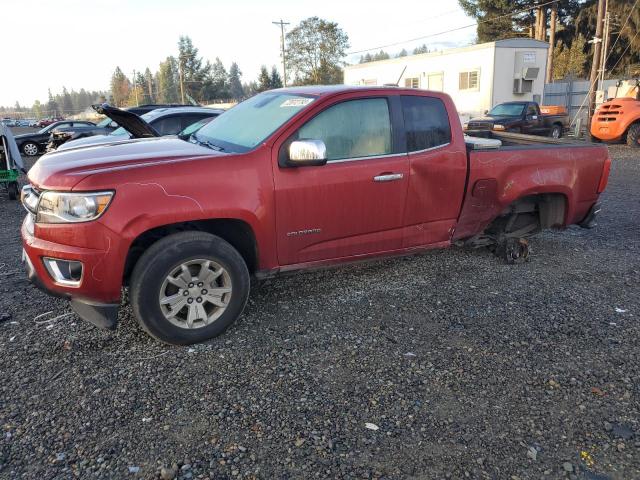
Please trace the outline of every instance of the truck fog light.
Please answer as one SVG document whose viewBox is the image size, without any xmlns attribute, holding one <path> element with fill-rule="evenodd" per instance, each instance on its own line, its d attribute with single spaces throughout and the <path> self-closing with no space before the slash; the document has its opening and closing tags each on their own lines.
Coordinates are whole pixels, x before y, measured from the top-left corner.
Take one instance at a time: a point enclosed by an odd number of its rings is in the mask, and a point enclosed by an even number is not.
<svg viewBox="0 0 640 480">
<path fill-rule="evenodd" d="M 56 283 L 69 286 L 79 286 L 82 277 L 83 267 L 82 262 L 76 261 L 64 260 L 47 257 L 43 257 L 43 262 L 49 274 Z"/>
</svg>

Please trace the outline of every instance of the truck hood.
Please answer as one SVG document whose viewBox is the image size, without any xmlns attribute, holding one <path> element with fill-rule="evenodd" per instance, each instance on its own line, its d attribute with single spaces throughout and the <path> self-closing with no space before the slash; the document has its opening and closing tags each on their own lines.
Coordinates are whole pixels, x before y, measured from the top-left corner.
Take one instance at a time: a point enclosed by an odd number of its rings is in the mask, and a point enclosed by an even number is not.
<svg viewBox="0 0 640 480">
<path fill-rule="evenodd" d="M 41 157 L 30 170 L 28 176 L 30 182 L 38 188 L 47 189 L 70 190 L 79 182 L 87 176 L 100 173 L 111 172 L 118 169 L 148 167 L 159 163 L 174 162 L 202 157 L 224 156 L 228 154 L 214 151 L 208 148 L 181 140 L 175 137 L 163 137 L 147 139 L 135 139 L 96 147 L 80 148 L 61 151 L 57 150 Z"/>
<path fill-rule="evenodd" d="M 489 123 L 508 123 L 512 121 L 516 121 L 520 119 L 518 117 L 498 116 L 491 116 L 487 115 L 480 117 L 473 118 L 468 122 Z"/>
</svg>

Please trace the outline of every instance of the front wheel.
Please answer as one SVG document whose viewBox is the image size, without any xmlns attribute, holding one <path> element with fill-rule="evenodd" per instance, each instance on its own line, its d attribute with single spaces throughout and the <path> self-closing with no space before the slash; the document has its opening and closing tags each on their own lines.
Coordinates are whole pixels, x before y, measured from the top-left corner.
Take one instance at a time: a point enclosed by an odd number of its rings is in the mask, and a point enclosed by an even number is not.
<svg viewBox="0 0 640 480">
<path fill-rule="evenodd" d="M 39 151 L 39 149 L 38 145 L 34 142 L 27 142 L 22 145 L 22 150 L 25 155 L 30 156 L 34 156 L 38 155 Z"/>
<path fill-rule="evenodd" d="M 561 138 L 562 134 L 562 127 L 559 125 L 554 125 L 551 130 L 549 135 L 550 135 L 551 138 L 557 139 Z"/>
<path fill-rule="evenodd" d="M 202 342 L 220 335 L 240 316 L 248 298 L 250 283 L 248 269 L 241 255 L 226 241 L 216 236 L 202 232 L 182 232 L 168 236 L 152 245 L 138 261 L 132 274 L 131 285 L 131 303 L 136 317 L 142 328 L 155 338 L 169 344 L 184 345 Z"/>
<path fill-rule="evenodd" d="M 640 147 L 640 123 L 637 123 L 630 126 L 627 135 L 627 145 L 634 147 Z"/>
</svg>

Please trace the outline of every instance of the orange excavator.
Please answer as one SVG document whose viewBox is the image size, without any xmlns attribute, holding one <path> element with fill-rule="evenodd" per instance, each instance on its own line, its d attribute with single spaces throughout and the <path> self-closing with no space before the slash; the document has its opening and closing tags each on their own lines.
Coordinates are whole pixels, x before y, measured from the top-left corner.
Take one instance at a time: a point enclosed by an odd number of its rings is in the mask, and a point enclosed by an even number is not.
<svg viewBox="0 0 640 480">
<path fill-rule="evenodd" d="M 615 141 L 620 140 L 625 141 L 628 145 L 640 148 L 640 78 L 633 81 L 617 81 L 614 98 L 608 100 L 597 108 L 593 116 L 590 128 L 591 136 L 601 141 Z"/>
</svg>

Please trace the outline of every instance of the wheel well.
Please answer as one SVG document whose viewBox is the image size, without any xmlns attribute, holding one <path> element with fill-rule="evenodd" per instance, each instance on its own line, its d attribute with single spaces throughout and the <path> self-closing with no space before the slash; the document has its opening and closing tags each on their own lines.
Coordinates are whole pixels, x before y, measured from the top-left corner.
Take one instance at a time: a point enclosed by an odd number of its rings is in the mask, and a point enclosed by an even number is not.
<svg viewBox="0 0 640 480">
<path fill-rule="evenodd" d="M 491 222 L 483 232 L 466 241 L 465 244 L 474 247 L 494 245 L 510 238 L 527 238 L 545 229 L 563 227 L 566 216 L 567 200 L 565 195 L 557 193 L 549 193 L 523 197 L 511 203 Z"/>
<path fill-rule="evenodd" d="M 125 263 L 123 283 L 128 284 L 129 279 L 135 265 L 146 249 L 159 240 L 171 234 L 186 231 L 200 231 L 213 234 L 225 240 L 237 250 L 243 258 L 250 273 L 257 271 L 258 261 L 257 245 L 254 234 L 250 226 L 245 221 L 234 219 L 213 219 L 184 222 L 157 227 L 146 231 L 139 235 L 132 243 L 129 249 Z"/>
</svg>

